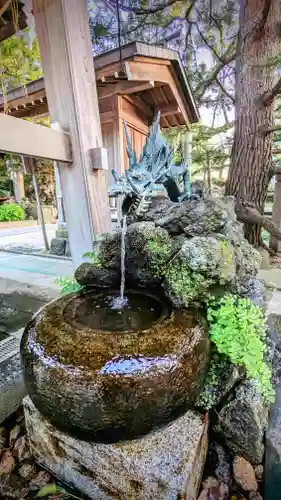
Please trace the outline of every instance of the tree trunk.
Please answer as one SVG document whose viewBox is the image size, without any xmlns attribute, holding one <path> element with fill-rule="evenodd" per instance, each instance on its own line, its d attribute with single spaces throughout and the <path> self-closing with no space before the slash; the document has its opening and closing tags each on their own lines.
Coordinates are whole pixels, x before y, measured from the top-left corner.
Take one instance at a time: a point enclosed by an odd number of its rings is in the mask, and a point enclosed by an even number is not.
<svg viewBox="0 0 281 500">
<path fill-rule="evenodd" d="M 272 134 L 265 134 L 262 128 L 273 126 L 273 102 L 263 105 L 261 96 L 274 86 L 274 67 L 268 63 L 269 58 L 276 56 L 280 53 L 280 39 L 278 35 L 279 8 L 279 0 L 240 0 L 240 30 L 239 34 L 236 61 L 236 76 L 235 91 L 236 95 L 235 116 L 236 121 L 231 165 L 229 171 L 226 190 L 226 194 L 235 196 L 237 200 L 241 199 L 254 205 L 262 215 L 263 211 L 269 179 L 269 171 L 271 163 Z M 258 246 L 261 242 L 261 225 L 245 222 L 245 235 L 250 243 Z"/>
</svg>

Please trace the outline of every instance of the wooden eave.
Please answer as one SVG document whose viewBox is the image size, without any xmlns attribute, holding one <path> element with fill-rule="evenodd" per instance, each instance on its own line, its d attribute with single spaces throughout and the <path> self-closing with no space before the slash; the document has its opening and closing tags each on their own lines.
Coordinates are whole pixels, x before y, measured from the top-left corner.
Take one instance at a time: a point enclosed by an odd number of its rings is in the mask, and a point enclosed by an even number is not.
<svg viewBox="0 0 281 500">
<path fill-rule="evenodd" d="M 17 29 L 23 30 L 26 26 L 26 19 L 25 15 L 22 10 L 22 4 L 18 1 L 18 17 L 17 26 L 15 26 L 11 6 L 13 0 L 0 0 L 0 42 L 10 37 L 15 33 Z"/>
<path fill-rule="evenodd" d="M 115 94 L 120 94 L 127 98 L 147 116 L 152 120 L 158 111 L 161 111 L 161 128 L 170 128 L 183 125 L 187 125 L 199 121 L 199 114 L 186 77 L 184 69 L 176 52 L 138 42 L 134 42 L 123 47 L 121 52 L 122 58 L 118 49 L 100 55 L 94 58 L 94 62 L 99 101 Z M 44 115 L 48 113 L 48 109 L 44 83 L 45 79 L 41 78 L 24 86 L 8 91 L 6 98 L 0 94 L 0 112 L 4 112 L 4 104 L 5 98 L 8 115 L 19 117 Z"/>
</svg>

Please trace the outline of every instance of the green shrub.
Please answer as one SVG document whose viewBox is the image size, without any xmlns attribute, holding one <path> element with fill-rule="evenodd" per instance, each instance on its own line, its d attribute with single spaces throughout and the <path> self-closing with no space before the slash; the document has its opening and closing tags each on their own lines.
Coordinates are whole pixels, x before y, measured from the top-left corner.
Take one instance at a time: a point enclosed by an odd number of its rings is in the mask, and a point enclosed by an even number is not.
<svg viewBox="0 0 281 500">
<path fill-rule="evenodd" d="M 264 342 L 266 329 L 266 321 L 262 309 L 256 306 L 248 298 L 239 298 L 233 295 L 225 295 L 216 302 L 210 304 L 207 315 L 210 326 L 210 337 L 216 346 L 219 353 L 228 356 L 233 364 L 243 366 L 246 371 L 247 377 L 256 380 L 262 395 L 269 402 L 274 401 L 274 391 L 271 382 L 271 370 L 264 360 L 266 346 Z"/>
<path fill-rule="evenodd" d="M 6 204 L 0 205 L 0 222 L 7 221 L 12 221 L 23 220 L 25 216 L 23 208 L 20 205 L 13 203 L 9 204 Z"/>
<path fill-rule="evenodd" d="M 61 297 L 62 296 L 79 291 L 82 288 L 75 279 L 74 277 L 59 277 L 61 278 L 56 278 L 55 283 L 59 284 L 61 288 L 60 293 Z"/>
</svg>

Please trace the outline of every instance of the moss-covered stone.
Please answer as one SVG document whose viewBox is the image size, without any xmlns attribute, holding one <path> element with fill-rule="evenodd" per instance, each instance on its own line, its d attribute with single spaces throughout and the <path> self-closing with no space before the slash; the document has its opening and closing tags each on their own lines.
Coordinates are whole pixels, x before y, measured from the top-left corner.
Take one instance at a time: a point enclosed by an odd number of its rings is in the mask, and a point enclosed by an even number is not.
<svg viewBox="0 0 281 500">
<path fill-rule="evenodd" d="M 126 269 L 126 282 L 129 287 L 140 286 L 154 286 L 159 285 L 164 275 L 165 268 L 167 263 L 180 248 L 181 244 L 171 238 L 166 230 L 155 226 L 155 222 L 139 222 L 129 225 L 125 237 L 126 251 L 125 257 Z M 99 248 L 99 256 L 102 267 L 107 270 L 120 272 L 121 266 L 121 260 L 120 256 L 121 250 L 121 232 L 104 235 Z"/>
<path fill-rule="evenodd" d="M 235 251 L 236 272 L 237 276 L 241 277 L 248 276 L 256 276 L 260 268 L 261 263 L 262 259 L 260 252 L 251 245 L 248 242 L 245 238 L 241 238 L 240 240 L 236 242 Z"/>
<path fill-rule="evenodd" d="M 82 263 L 77 269 L 75 273 L 75 278 L 78 283 L 82 286 L 110 287 L 119 286 L 120 282 L 120 273 L 113 269 L 104 269 L 99 266 L 92 263 Z"/>
<path fill-rule="evenodd" d="M 205 277 L 201 274 L 192 272 L 186 262 L 185 263 L 179 255 L 178 257 L 172 260 L 166 268 L 165 275 L 164 287 L 167 295 L 176 307 L 187 307 L 191 304 L 198 304 L 208 297 L 208 288 L 212 285 L 213 280 Z"/>
<path fill-rule="evenodd" d="M 222 284 L 231 281 L 235 276 L 234 248 L 225 240 L 217 239 L 210 236 L 202 237 L 195 237 L 185 242 L 182 246 L 180 252 L 192 272 L 199 273 L 215 279 L 218 282 Z"/>
<path fill-rule="evenodd" d="M 226 396 L 233 387 L 237 381 L 243 378 L 244 373 L 243 369 L 232 364 L 226 356 L 220 355 L 215 351 L 212 355 L 207 374 L 203 383 L 203 387 L 198 399 L 198 406 L 205 411 L 207 411 L 219 404 L 222 399 Z"/>
<path fill-rule="evenodd" d="M 106 269 L 120 269 L 121 240 L 121 231 L 118 231 L 114 233 L 107 233 L 103 234 L 99 244 L 99 255 L 101 266 Z"/>
</svg>

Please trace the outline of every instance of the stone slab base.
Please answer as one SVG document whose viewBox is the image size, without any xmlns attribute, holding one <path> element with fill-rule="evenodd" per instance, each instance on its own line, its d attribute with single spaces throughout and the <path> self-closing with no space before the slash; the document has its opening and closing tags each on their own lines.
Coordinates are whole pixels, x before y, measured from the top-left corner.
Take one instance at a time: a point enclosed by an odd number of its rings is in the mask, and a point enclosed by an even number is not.
<svg viewBox="0 0 281 500">
<path fill-rule="evenodd" d="M 0 424 L 14 412 L 21 404 L 23 398 L 26 394 L 26 391 L 24 383 L 20 358 L 19 348 L 20 340 L 14 337 L 8 337 L 8 338 L 0 342 Z"/>
<path fill-rule="evenodd" d="M 93 500 L 156 500 L 196 500 L 203 470 L 207 451 L 207 430 L 208 424 L 200 414 L 190 411 L 164 428 L 136 440 L 112 444 L 89 443 L 75 439 L 58 430 L 44 417 L 37 410 L 28 396 L 24 400 L 24 408 L 27 432 L 32 453 L 37 461 L 52 472 L 57 478 L 82 492 Z"/>
</svg>

